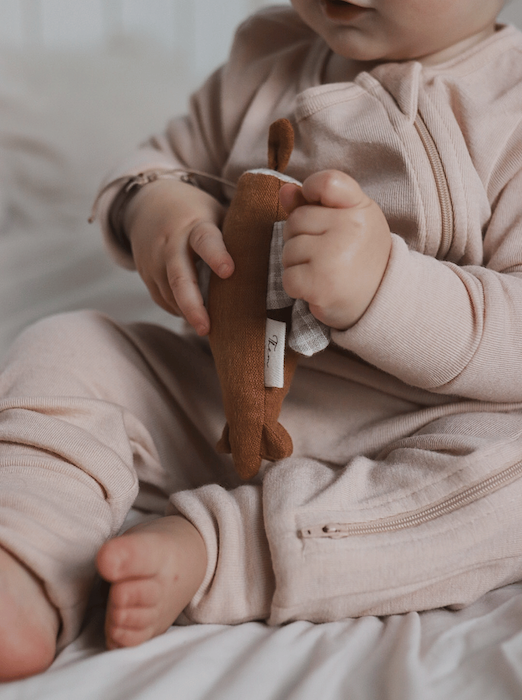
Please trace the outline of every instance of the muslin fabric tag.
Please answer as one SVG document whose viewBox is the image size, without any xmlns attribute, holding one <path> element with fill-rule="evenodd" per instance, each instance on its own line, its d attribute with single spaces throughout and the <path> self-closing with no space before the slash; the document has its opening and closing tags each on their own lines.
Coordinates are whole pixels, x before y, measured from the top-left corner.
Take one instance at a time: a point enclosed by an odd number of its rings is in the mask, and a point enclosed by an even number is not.
<svg viewBox="0 0 522 700">
<path fill-rule="evenodd" d="M 265 345 L 265 362 L 264 381 L 265 387 L 284 388 L 284 363 L 286 332 L 286 323 L 267 318 L 266 324 Z"/>
<path fill-rule="evenodd" d="M 283 287 L 282 279 L 284 270 L 282 260 L 284 241 L 283 234 L 285 221 L 274 222 L 270 253 L 267 295 L 267 310 L 271 310 L 291 307 L 291 322 L 288 337 L 288 343 L 289 347 L 301 354 L 309 357 L 325 349 L 330 343 L 331 330 L 327 326 L 316 319 L 312 314 L 307 303 L 301 299 L 294 299 L 287 295 Z"/>
</svg>

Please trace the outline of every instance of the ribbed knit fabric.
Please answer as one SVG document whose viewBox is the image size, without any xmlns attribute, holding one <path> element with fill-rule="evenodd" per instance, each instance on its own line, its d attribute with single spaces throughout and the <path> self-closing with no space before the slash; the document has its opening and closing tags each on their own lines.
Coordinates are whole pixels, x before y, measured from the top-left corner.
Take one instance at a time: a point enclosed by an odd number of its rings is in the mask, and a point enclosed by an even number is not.
<svg viewBox="0 0 522 700">
<path fill-rule="evenodd" d="M 380 288 L 363 318 L 345 333 L 333 332 L 331 348 L 300 363 L 280 417 L 295 443 L 293 456 L 266 469 L 263 481 L 241 485 L 228 458 L 214 452 L 224 421 L 216 375 L 209 352 L 199 340 L 178 338 L 153 326 L 120 327 L 98 314 L 67 315 L 41 324 L 20 338 L 1 377 L 0 452 L 0 541 L 38 573 L 62 614 L 65 640 L 77 629 L 83 597 L 91 577 L 93 554 L 103 539 L 116 531 L 142 482 L 138 505 L 154 490 L 199 528 L 210 556 L 206 578 L 185 614 L 190 621 L 231 623 L 262 617 L 275 624 L 293 619 L 332 620 L 348 615 L 385 614 L 468 603 L 487 590 L 522 578 L 522 414 L 522 34 L 509 26 L 446 64 L 426 68 L 415 62 L 382 65 L 350 82 L 327 83 L 333 65 L 330 50 L 288 9 L 267 9 L 246 22 L 239 31 L 229 60 L 193 98 L 190 115 L 172 121 L 165 132 L 131 155 L 110 177 L 155 168 L 192 168 L 236 180 L 243 171 L 265 165 L 268 125 L 278 117 L 289 117 L 297 135 L 287 174 L 299 180 L 323 168 L 338 168 L 352 174 L 383 209 L 394 235 L 391 260 Z M 112 239 L 107 216 L 117 188 L 109 188 L 100 201 L 99 216 L 110 247 L 120 263 L 132 268 L 132 259 Z M 232 189 L 199 181 L 224 203 L 230 200 Z"/>
</svg>

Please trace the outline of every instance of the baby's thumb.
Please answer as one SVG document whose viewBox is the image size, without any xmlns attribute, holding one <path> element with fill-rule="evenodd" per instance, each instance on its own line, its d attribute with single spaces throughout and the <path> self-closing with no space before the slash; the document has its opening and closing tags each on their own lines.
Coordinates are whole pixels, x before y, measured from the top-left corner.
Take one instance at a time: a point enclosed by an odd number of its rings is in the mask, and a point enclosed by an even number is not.
<svg viewBox="0 0 522 700">
<path fill-rule="evenodd" d="M 308 203 L 302 193 L 302 187 L 299 186 L 292 183 L 286 183 L 281 187 L 279 196 L 281 205 L 285 210 L 289 216 L 295 209 Z"/>
<path fill-rule="evenodd" d="M 302 189 L 302 197 L 309 203 L 315 203 L 326 207 L 335 208 L 350 208 L 367 204 L 370 200 L 360 187 L 356 180 L 347 174 L 337 170 L 325 170 L 313 174 L 304 181 Z"/>
</svg>

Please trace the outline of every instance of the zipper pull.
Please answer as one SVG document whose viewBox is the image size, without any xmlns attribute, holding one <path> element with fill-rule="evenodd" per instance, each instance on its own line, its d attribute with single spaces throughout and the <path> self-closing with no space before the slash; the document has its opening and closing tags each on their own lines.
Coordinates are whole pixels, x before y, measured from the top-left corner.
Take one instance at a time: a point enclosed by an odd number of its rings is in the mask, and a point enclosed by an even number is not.
<svg viewBox="0 0 522 700">
<path fill-rule="evenodd" d="M 348 536 L 347 532 L 350 526 L 337 523 L 331 523 L 324 525 L 316 525 L 301 529 L 298 534 L 302 539 L 313 538 L 322 538 L 339 539 Z"/>
</svg>

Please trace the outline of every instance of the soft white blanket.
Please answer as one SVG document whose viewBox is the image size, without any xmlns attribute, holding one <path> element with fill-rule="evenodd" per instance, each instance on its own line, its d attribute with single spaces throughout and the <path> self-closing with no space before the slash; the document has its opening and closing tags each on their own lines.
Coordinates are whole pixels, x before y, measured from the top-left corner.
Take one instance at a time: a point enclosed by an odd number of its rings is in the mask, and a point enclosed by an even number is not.
<svg viewBox="0 0 522 700">
<path fill-rule="evenodd" d="M 170 698 L 201 700 L 502 700 L 522 698 L 522 583 L 492 592 L 470 608 L 457 612 L 441 610 L 382 619 L 371 617 L 321 625 L 299 622 L 275 629 L 256 622 L 233 627 L 217 626 L 172 627 L 167 634 L 135 649 L 106 652 L 103 645 L 101 598 L 94 596 L 83 635 L 61 653 L 50 670 L 38 677 L 0 686 L 0 699 L 76 700 L 98 698 L 105 700 L 159 700 Z M 96 307 L 122 320 L 172 321 L 151 303 L 136 275 L 115 268 L 104 253 L 98 230 L 85 223 L 100 177 L 120 155 L 150 132 L 159 129 L 170 114 L 182 110 L 193 79 L 181 62 L 142 45 L 122 45 L 107 55 L 0 54 L 0 357 L 18 330 L 43 315 L 74 308 Z"/>
</svg>

